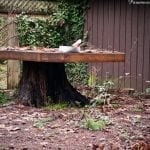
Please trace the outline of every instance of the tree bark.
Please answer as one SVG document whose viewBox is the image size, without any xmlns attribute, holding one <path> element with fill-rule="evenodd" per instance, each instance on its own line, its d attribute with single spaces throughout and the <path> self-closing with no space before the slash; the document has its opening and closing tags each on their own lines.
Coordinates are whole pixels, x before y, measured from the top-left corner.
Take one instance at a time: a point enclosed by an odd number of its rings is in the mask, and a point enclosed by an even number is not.
<svg viewBox="0 0 150 150">
<path fill-rule="evenodd" d="M 78 92 L 69 82 L 66 75 L 65 68 L 63 63 L 51 63 L 31 62 L 23 62 L 23 70 L 21 79 L 19 84 L 18 95 L 19 101 L 25 105 L 38 107 L 43 106 L 50 102 L 54 103 L 61 102 L 66 102 L 70 104 L 72 104 L 84 106 L 84 105 L 89 103 L 89 100 Z"/>
</svg>

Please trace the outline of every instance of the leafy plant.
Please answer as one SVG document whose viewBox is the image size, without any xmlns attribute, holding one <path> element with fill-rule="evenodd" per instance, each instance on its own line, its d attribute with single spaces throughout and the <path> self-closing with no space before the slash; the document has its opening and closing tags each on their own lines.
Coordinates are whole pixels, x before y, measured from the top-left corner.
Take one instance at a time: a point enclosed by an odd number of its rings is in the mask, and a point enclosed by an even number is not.
<svg viewBox="0 0 150 150">
<path fill-rule="evenodd" d="M 101 130 L 105 128 L 106 124 L 107 123 L 103 120 L 99 120 L 97 121 L 93 119 L 90 119 L 86 120 L 86 121 L 83 126 L 84 127 L 90 130 L 96 131 L 97 130 Z"/>
<path fill-rule="evenodd" d="M 94 119 L 91 117 L 86 115 L 85 119 L 83 121 L 82 119 L 81 125 L 82 123 L 81 127 L 86 128 L 93 131 L 102 130 L 108 125 L 110 124 L 110 120 L 108 118 L 104 117 L 98 118 L 99 119 Z"/>
<path fill-rule="evenodd" d="M 4 36 L 4 32 L 2 28 L 5 22 L 5 19 L 2 17 L 0 17 L 0 46 L 2 44 L 3 36 Z"/>
<path fill-rule="evenodd" d="M 8 102 L 8 98 L 4 93 L 0 92 L 0 105 L 4 104 L 4 103 Z"/>
<path fill-rule="evenodd" d="M 67 63 L 66 65 L 65 63 L 65 67 L 67 75 L 67 76 L 70 82 L 75 86 L 79 85 L 79 83 L 82 85 L 87 85 L 88 78 L 88 74 L 87 70 L 88 68 L 88 64 L 84 63 Z"/>
<path fill-rule="evenodd" d="M 5 35 L 5 31 L 1 28 L 3 27 L 5 23 L 5 19 L 2 17 L 0 17 L 0 47 L 3 43 L 3 40 Z M 4 60 L 0 60 L 0 64 L 4 63 Z"/>
<path fill-rule="evenodd" d="M 96 78 L 95 74 L 90 73 L 88 80 L 88 86 L 93 87 L 91 86 L 95 86 L 96 82 Z"/>
<path fill-rule="evenodd" d="M 97 95 L 92 101 L 92 107 L 94 107 L 98 105 L 103 105 L 108 104 L 109 106 L 110 102 L 111 98 L 112 100 L 113 95 L 111 94 L 109 94 L 109 90 L 113 88 L 114 83 L 110 80 L 106 81 L 104 81 L 102 85 L 96 85 L 95 88 L 96 93 L 97 91 Z"/>
</svg>

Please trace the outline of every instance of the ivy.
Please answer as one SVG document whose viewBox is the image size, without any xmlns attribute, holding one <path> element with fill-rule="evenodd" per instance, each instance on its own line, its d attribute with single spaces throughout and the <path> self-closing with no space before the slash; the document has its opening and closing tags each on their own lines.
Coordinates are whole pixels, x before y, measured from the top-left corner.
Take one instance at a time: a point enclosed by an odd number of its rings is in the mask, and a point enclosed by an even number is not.
<svg viewBox="0 0 150 150">
<path fill-rule="evenodd" d="M 3 32 L 2 28 L 5 22 L 5 19 L 2 17 L 0 17 L 0 30 L 1 28 L 0 35 L 0 45 L 2 45 L 4 36 L 4 30 Z"/>
<path fill-rule="evenodd" d="M 87 72 L 88 64 L 82 63 L 68 63 L 64 65 L 66 66 L 65 69 L 66 67 L 67 76 L 70 82 L 75 86 L 77 86 L 81 84 L 83 85 L 87 85 L 88 79 L 89 78 Z"/>
<path fill-rule="evenodd" d="M 34 18 L 34 19 L 26 15 L 19 15 L 18 18 L 17 22 L 18 28 L 18 33 L 20 41 L 20 45 L 23 46 L 29 45 L 32 46 L 56 47 L 60 45 L 69 45 L 75 41 L 83 36 L 84 15 L 85 5 L 87 4 L 86 0 L 84 0 L 84 4 L 83 2 L 72 0 L 74 1 L 60 0 L 57 3 L 57 7 L 56 7 L 54 12 L 51 13 L 47 19 L 41 18 Z"/>
<path fill-rule="evenodd" d="M 3 40 L 5 36 L 6 33 L 4 32 L 6 32 L 3 28 L 3 27 L 5 23 L 5 18 L 4 17 L 0 17 L 0 46 L 4 45 L 3 44 Z M 0 64 L 5 62 L 4 61 L 4 60 L 0 60 Z"/>
</svg>

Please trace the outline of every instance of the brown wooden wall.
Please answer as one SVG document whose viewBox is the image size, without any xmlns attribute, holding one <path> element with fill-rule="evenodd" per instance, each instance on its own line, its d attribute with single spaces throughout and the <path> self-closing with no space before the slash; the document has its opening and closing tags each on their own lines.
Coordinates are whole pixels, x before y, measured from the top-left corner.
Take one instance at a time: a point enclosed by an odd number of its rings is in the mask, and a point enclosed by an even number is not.
<svg viewBox="0 0 150 150">
<path fill-rule="evenodd" d="M 146 81 L 150 81 L 150 5 L 130 5 L 127 0 L 92 0 L 91 7 L 88 11 L 86 18 L 85 27 L 85 31 L 89 31 L 89 42 L 92 46 L 92 47 L 110 50 L 114 50 L 121 51 L 126 53 L 126 59 L 125 63 L 104 63 L 94 64 L 99 72 L 99 77 L 100 79 L 108 75 L 113 77 L 117 83 L 121 84 L 125 87 L 132 87 L 140 91 L 145 89 L 147 85 Z M 126 78 L 125 73 L 131 73 Z"/>
</svg>

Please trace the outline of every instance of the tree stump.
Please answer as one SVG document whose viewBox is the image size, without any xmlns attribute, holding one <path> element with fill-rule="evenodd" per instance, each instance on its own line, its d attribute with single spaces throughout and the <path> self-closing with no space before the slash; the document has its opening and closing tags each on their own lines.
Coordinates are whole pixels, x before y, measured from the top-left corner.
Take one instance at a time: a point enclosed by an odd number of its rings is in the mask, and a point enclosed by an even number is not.
<svg viewBox="0 0 150 150">
<path fill-rule="evenodd" d="M 53 103 L 62 102 L 66 102 L 70 104 L 75 104 L 75 105 L 79 104 L 82 106 L 89 103 L 89 100 L 78 92 L 69 82 L 66 75 L 64 63 L 58 63 L 38 62 L 34 62 L 24 61 L 23 64 L 22 76 L 19 84 L 18 93 L 18 97 L 20 102 L 25 105 L 38 107 L 46 105 L 49 101 L 49 100 Z"/>
</svg>

